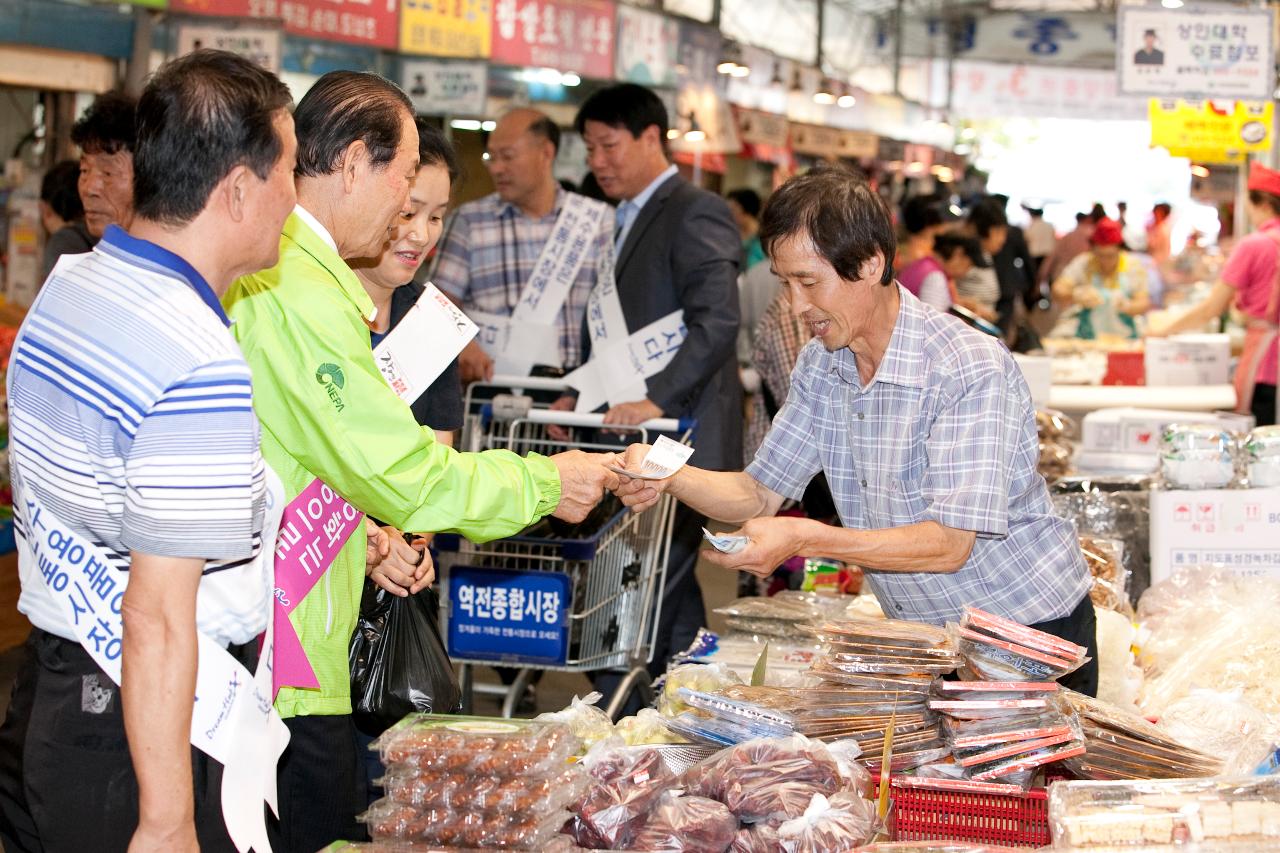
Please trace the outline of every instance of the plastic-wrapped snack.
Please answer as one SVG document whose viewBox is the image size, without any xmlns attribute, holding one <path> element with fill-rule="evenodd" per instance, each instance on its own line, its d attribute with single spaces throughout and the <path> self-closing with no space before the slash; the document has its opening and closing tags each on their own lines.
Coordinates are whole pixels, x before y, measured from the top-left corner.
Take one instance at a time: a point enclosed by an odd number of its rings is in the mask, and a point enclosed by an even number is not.
<svg viewBox="0 0 1280 853">
<path fill-rule="evenodd" d="M 384 799 L 375 802 L 357 819 L 365 823 L 373 840 L 402 840 L 449 847 L 500 849 L 540 850 L 560 831 L 570 814 L 562 811 L 541 814 L 462 812 L 450 809 L 421 809 Z"/>
<path fill-rule="evenodd" d="M 1086 649 L 1054 636 L 974 608 L 966 608 L 961 624 L 950 626 L 966 665 L 961 677 L 981 681 L 1048 681 L 1057 679 L 1077 669 L 1088 660 Z"/>
<path fill-rule="evenodd" d="M 507 779 L 491 776 L 474 776 L 464 773 L 444 774 L 434 771 L 400 766 L 389 771 L 381 782 L 387 798 L 395 802 L 420 808 L 432 808 L 495 813 L 543 814 L 563 809 L 577 801 L 585 791 L 589 779 L 581 767 L 574 765 L 564 769 L 554 776 L 540 777 L 520 777 Z"/>
<path fill-rule="evenodd" d="M 905 693 L 928 693 L 934 677 L 929 674 L 917 674 L 901 676 L 884 674 L 851 672 L 832 664 L 823 657 L 818 657 L 812 664 L 808 672 L 827 682 L 879 691 L 887 690 Z"/>
<path fill-rule="evenodd" d="M 441 770 L 507 777 L 543 775 L 560 771 L 569 757 L 578 751 L 581 742 L 562 724 L 515 720 L 500 720 L 425 714 L 413 714 L 406 717 L 373 742 L 371 748 L 379 750 L 384 764 L 388 769 L 401 765 L 426 770 Z"/>
<path fill-rule="evenodd" d="M 671 791 L 665 793 L 629 843 L 629 849 L 640 851 L 676 851 L 680 853 L 724 853 L 733 842 L 738 830 L 738 820 L 722 803 L 706 798 L 694 796 L 683 796 Z"/>
<path fill-rule="evenodd" d="M 802 815 L 784 823 L 777 830 L 784 849 L 790 853 L 827 853 L 831 851 L 848 850 L 869 841 L 875 833 L 877 824 L 874 804 L 854 794 L 838 793 L 829 797 L 817 794 Z"/>
<path fill-rule="evenodd" d="M 621 719 L 616 725 L 615 732 L 629 746 L 680 743 L 688 742 L 684 738 L 671 731 L 665 724 L 665 718 L 653 708 L 643 708 L 635 715 Z"/>
<path fill-rule="evenodd" d="M 868 643 L 878 645 L 897 646 L 909 649 L 951 648 L 946 631 L 938 627 L 910 621 L 886 619 L 852 619 L 824 623 L 817 634 L 826 643 Z"/>
<path fill-rule="evenodd" d="M 1123 559 L 1124 545 L 1122 541 L 1081 535 L 1079 539 L 1081 550 L 1093 578 L 1093 585 L 1090 592 L 1091 600 L 1099 607 L 1120 612 L 1132 618 L 1134 614 L 1128 596 L 1129 570 L 1124 567 Z"/>
<path fill-rule="evenodd" d="M 1073 448 L 1069 443 L 1056 440 L 1046 440 L 1042 439 L 1039 443 L 1039 454 L 1038 471 L 1049 483 L 1053 483 L 1070 473 L 1073 454 Z"/>
<path fill-rule="evenodd" d="M 580 739 L 585 749 L 614 734 L 614 725 L 608 714 L 596 704 L 603 698 L 599 692 L 593 692 L 582 698 L 575 696 L 568 707 L 560 711 L 540 713 L 535 719 L 540 722 L 561 723 L 567 726 L 574 735 Z"/>
<path fill-rule="evenodd" d="M 740 818 L 748 821 L 763 819 L 777 811 L 784 811 L 794 799 L 797 785 L 810 786 L 813 793 L 831 794 L 851 783 L 854 772 L 847 762 L 843 771 L 836 758 L 824 744 L 796 735 L 786 738 L 752 740 L 723 751 L 685 772 L 681 782 L 687 793 L 719 800 Z"/>
<path fill-rule="evenodd" d="M 1179 780 L 1146 780 L 1130 782 L 1060 782 L 1049 788 L 1049 825 L 1055 846 L 1084 850 L 1147 845 L 1181 845 L 1204 850 L 1273 850 L 1280 846 L 1280 777 L 1252 777 Z"/>
<path fill-rule="evenodd" d="M 818 672 L 820 663 L 824 670 L 847 674 L 877 674 L 911 676 L 936 676 L 953 672 L 957 666 L 957 662 L 948 658 L 944 658 L 935 660 L 912 656 L 836 654 L 829 653 L 824 657 L 815 662 L 812 671 Z"/>
<path fill-rule="evenodd" d="M 737 832 L 733 843 L 729 849 L 729 853 L 783 853 L 784 849 L 779 838 L 777 826 L 770 822 L 763 822 L 743 827 Z"/>
<path fill-rule="evenodd" d="M 1075 421 L 1060 411 L 1052 409 L 1043 409 L 1036 412 L 1037 431 L 1040 437 L 1047 440 L 1074 439 L 1078 436 L 1078 428 Z"/>
<path fill-rule="evenodd" d="M 1176 740 L 1166 732 L 1139 716 L 1075 692 L 1064 690 L 1064 695 L 1079 715 L 1088 750 L 1086 756 L 1067 765 L 1080 776 L 1097 779 L 1194 777 L 1215 775 L 1221 769 L 1223 757 L 1202 753 Z"/>
<path fill-rule="evenodd" d="M 748 701 L 739 701 L 723 696 L 683 688 L 678 691 L 679 699 L 690 707 L 707 715 L 741 725 L 756 733 L 754 737 L 784 737 L 794 732 L 794 718 L 789 714 L 758 705 Z"/>
<path fill-rule="evenodd" d="M 573 809 L 574 817 L 567 829 L 581 846 L 593 849 L 627 848 L 633 834 L 644 822 L 663 792 L 675 786 L 676 780 L 657 750 L 643 747 L 610 748 L 604 745 L 587 754 L 583 762 L 592 779 L 583 798 Z"/>
<path fill-rule="evenodd" d="M 724 687 L 742 683 L 741 679 L 726 666 L 716 663 L 683 663 L 670 668 L 664 676 L 658 700 L 658 709 L 664 716 L 675 716 L 689 709 L 678 697 L 678 690 L 683 687 L 709 693 L 714 693 Z"/>
<path fill-rule="evenodd" d="M 725 617 L 729 628 L 747 633 L 784 637 L 800 637 L 812 635 L 809 626 L 822 622 L 825 611 L 806 602 L 787 598 L 755 596 L 738 599 L 723 607 L 717 608 L 714 612 Z"/>
</svg>

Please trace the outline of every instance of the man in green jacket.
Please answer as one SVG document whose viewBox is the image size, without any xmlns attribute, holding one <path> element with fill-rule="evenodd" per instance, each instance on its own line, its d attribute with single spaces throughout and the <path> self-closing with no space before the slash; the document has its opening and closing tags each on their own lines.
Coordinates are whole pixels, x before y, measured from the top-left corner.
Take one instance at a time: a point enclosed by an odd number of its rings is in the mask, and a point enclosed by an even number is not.
<svg viewBox="0 0 1280 853">
<path fill-rule="evenodd" d="M 277 267 L 238 280 L 226 298 L 228 313 L 255 380 L 255 408 L 262 425 L 262 454 L 284 482 L 287 501 L 302 500 L 287 509 L 277 550 L 277 599 L 282 598 L 281 555 L 289 549 L 289 523 L 320 504 L 309 501 L 319 482 L 356 508 L 408 532 L 454 531 L 481 541 L 512 535 L 545 515 L 580 521 L 617 479 L 600 464 L 604 457 L 578 452 L 520 458 L 507 450 L 465 455 L 436 442 L 382 377 L 371 355 L 368 325 L 375 308 L 345 259 L 377 256 L 385 243 L 393 219 L 403 209 L 417 165 L 418 139 L 409 100 L 395 85 L 373 74 L 335 72 L 322 77 L 299 103 L 294 116 L 299 143 L 296 183 L 299 205 L 284 226 Z M 290 606 L 283 632 L 295 631 L 313 679 L 309 688 L 285 674 L 277 651 L 276 674 L 282 684 L 275 704 L 291 730 L 292 741 L 281 762 L 279 787 L 282 845 L 286 850 L 311 853 L 335 840 L 362 835 L 353 817 L 367 804 L 362 759 L 357 753 L 351 715 L 347 649 L 357 618 L 364 577 L 365 537 L 353 535 L 342 544 L 325 572 L 323 558 L 301 560 L 313 586 Z M 343 534 L 335 513 L 333 548 Z"/>
</svg>

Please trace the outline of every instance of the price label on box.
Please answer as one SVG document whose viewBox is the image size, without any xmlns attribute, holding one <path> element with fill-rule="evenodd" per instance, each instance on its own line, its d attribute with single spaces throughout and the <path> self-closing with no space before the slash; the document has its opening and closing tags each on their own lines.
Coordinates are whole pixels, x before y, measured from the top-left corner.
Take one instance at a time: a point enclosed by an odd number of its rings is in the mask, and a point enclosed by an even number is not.
<svg viewBox="0 0 1280 853">
<path fill-rule="evenodd" d="M 569 641 L 568 613 L 572 591 L 571 578 L 567 574 L 555 572 L 531 572 L 463 566 L 450 570 L 449 587 L 448 652 L 453 658 L 547 665 L 563 665 L 567 660 Z"/>
<path fill-rule="evenodd" d="M 1153 584 L 1166 579 L 1179 569 L 1210 564 L 1219 565 L 1242 576 L 1280 578 L 1280 487 L 1242 490 L 1215 490 L 1157 491 L 1151 493 L 1150 516 L 1151 578 Z"/>
</svg>

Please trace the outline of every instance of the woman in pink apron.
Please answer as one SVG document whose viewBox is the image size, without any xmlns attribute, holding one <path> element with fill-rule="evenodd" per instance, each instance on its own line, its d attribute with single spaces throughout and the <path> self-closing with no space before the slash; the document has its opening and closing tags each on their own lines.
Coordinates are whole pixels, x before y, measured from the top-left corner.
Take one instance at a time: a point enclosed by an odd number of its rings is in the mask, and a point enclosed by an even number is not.
<svg viewBox="0 0 1280 853">
<path fill-rule="evenodd" d="M 1254 162 L 1251 167 L 1248 183 L 1249 197 L 1247 212 L 1255 231 L 1237 244 L 1213 289 L 1205 300 L 1158 334 L 1165 335 L 1202 328 L 1205 324 L 1222 315 L 1233 302 L 1247 319 L 1244 349 L 1235 372 L 1238 413 L 1253 413 L 1259 425 L 1276 423 L 1277 331 L 1280 327 L 1280 173 Z"/>
</svg>

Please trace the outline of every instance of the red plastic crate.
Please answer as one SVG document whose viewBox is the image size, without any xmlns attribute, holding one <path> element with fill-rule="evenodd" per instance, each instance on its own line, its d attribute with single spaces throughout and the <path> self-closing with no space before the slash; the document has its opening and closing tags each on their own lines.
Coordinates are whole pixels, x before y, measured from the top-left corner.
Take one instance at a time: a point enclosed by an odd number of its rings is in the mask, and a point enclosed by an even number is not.
<svg viewBox="0 0 1280 853">
<path fill-rule="evenodd" d="M 902 841 L 933 840 L 979 842 L 993 846 L 1011 846 L 1042 847 L 1050 843 L 1046 789 L 1036 788 L 1022 795 L 981 794 L 900 786 L 895 779 L 892 783 L 893 809 L 890 822 L 891 838 Z"/>
</svg>

